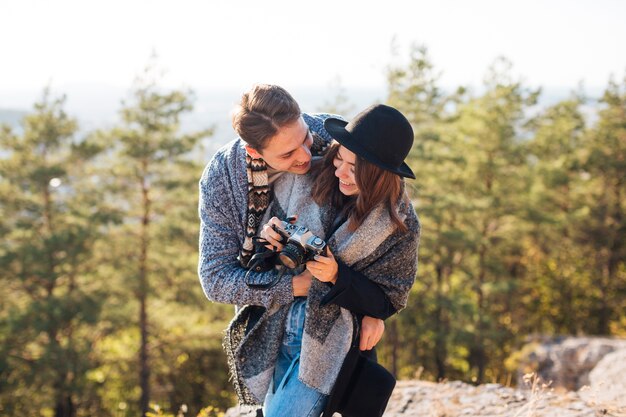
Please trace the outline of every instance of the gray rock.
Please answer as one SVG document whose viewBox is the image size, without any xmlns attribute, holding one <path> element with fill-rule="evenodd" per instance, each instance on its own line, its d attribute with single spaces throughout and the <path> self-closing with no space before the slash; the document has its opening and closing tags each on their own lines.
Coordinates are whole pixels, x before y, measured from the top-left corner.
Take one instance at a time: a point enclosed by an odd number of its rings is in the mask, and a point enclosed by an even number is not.
<svg viewBox="0 0 626 417">
<path fill-rule="evenodd" d="M 592 417 L 596 415 L 596 410 L 588 406 L 576 395 L 572 398 L 566 398 L 547 389 L 538 390 L 534 392 L 528 391 L 524 392 L 494 384 L 476 386 L 460 383 L 434 383 L 422 381 L 399 381 L 385 413 L 386 417 L 414 416 L 443 417 L 471 416 L 492 417 L 529 417 L 533 416 L 560 417 Z"/>
<path fill-rule="evenodd" d="M 459 382 L 437 383 L 422 381 L 399 381 L 387 407 L 385 417 L 528 417 L 583 417 L 608 416 L 619 417 L 626 416 L 626 410 L 606 409 L 588 404 L 575 392 L 559 394 L 539 384 L 537 389 L 530 391 L 521 391 L 494 384 L 474 386 Z M 225 417 L 254 417 L 255 413 L 251 410 L 247 415 L 239 407 L 228 410 Z"/>
<path fill-rule="evenodd" d="M 224 416 L 225 417 L 256 417 L 257 415 L 256 409 L 259 407 L 236 406 L 228 409 Z"/>
<path fill-rule="evenodd" d="M 524 348 L 525 354 L 520 364 L 518 375 L 518 385 L 523 386 L 522 378 L 525 373 L 535 372 L 545 381 L 551 381 L 552 388 L 563 388 L 568 390 L 575 391 L 589 384 L 589 374 L 603 357 L 616 350 L 626 348 L 626 340 L 620 339 L 585 337 L 558 337 L 533 343 Z"/>
<path fill-rule="evenodd" d="M 620 349 L 606 355 L 589 374 L 589 387 L 585 387 L 580 390 L 580 395 L 588 402 L 609 409 L 617 409 L 622 408 L 626 409 L 626 349 Z"/>
</svg>

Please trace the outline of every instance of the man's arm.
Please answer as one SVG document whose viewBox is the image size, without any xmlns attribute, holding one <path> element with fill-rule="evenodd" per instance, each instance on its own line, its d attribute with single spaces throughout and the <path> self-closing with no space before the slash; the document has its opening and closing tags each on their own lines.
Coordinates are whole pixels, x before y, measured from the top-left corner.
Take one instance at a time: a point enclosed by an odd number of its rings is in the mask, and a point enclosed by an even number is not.
<svg viewBox="0 0 626 417">
<path fill-rule="evenodd" d="M 316 155 L 329 144 L 331 143 L 333 138 L 330 134 L 324 127 L 324 121 L 330 117 L 345 120 L 343 116 L 334 114 L 320 113 L 303 113 L 302 116 L 305 122 L 308 126 L 311 132 L 318 136 L 323 142 L 323 144 L 318 144 L 314 143 L 312 150 L 313 154 Z"/>
<path fill-rule="evenodd" d="M 240 305 L 250 304 L 263 306 L 267 308 L 273 305 L 282 305 L 290 303 L 293 299 L 292 275 L 285 274 L 277 285 L 267 290 L 251 289 L 245 283 L 246 269 L 242 268 L 238 260 L 239 250 L 239 234 L 243 233 L 242 226 L 238 224 L 240 216 L 233 216 L 229 209 L 234 203 L 232 196 L 233 190 L 228 190 L 225 174 L 219 170 L 219 166 L 214 163 L 208 167 L 200 183 L 199 213 L 200 219 L 200 250 L 198 272 L 202 287 L 207 298 L 212 301 Z M 275 277 L 276 271 L 268 271 L 259 273 L 251 272 L 251 274 L 265 274 L 269 275 L 263 279 L 256 277 L 260 281 L 270 280 Z"/>
</svg>

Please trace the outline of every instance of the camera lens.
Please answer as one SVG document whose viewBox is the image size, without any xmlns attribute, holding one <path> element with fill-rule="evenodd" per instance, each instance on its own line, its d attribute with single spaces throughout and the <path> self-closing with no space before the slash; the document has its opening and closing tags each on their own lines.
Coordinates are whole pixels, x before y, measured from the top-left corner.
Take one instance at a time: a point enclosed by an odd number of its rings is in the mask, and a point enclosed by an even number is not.
<svg viewBox="0 0 626 417">
<path fill-rule="evenodd" d="M 295 269 L 303 263 L 304 259 L 304 249 L 294 244 L 288 243 L 279 254 L 278 257 L 281 263 L 286 267 L 291 269 Z"/>
</svg>

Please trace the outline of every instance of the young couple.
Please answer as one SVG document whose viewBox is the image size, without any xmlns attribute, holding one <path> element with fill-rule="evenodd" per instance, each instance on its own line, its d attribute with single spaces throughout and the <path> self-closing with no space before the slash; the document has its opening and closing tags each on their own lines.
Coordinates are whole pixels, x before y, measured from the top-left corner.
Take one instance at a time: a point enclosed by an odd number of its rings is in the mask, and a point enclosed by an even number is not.
<svg viewBox="0 0 626 417">
<path fill-rule="evenodd" d="M 359 333 L 359 348 L 375 357 L 374 349 L 384 330 L 383 320 L 405 307 L 416 274 L 420 224 L 406 193 L 403 178 L 416 178 L 405 161 L 413 142 L 413 131 L 407 119 L 396 109 L 383 105 L 370 106 L 349 122 L 328 114 L 305 115 L 287 91 L 275 85 L 257 85 L 244 95 L 233 119 L 233 126 L 240 137 L 219 150 L 208 164 L 200 181 L 199 214 L 201 218 L 199 276 L 205 295 L 212 301 L 237 305 L 236 313 L 226 332 L 224 343 L 236 391 L 242 404 L 263 404 L 265 417 L 331 416 L 337 402 L 332 395 L 340 388 L 335 383 L 355 333 Z M 256 251 L 255 237 L 261 237 L 280 251 L 284 242 L 275 228 L 283 227 L 281 220 L 297 215 L 296 222 L 327 242 L 327 250 L 298 269 L 279 272 L 277 267 L 262 271 L 249 270 L 249 261 Z M 262 289 L 249 286 L 246 281 L 275 282 L 279 273 L 283 274 L 274 286 Z"/>
</svg>

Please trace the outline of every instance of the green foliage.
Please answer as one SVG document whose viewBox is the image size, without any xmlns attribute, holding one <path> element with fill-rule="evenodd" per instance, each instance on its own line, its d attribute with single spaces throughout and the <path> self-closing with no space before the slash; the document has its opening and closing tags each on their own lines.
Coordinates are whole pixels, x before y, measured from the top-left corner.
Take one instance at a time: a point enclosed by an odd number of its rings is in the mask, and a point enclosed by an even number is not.
<svg viewBox="0 0 626 417">
<path fill-rule="evenodd" d="M 3 238 L 0 244 L 0 288 L 3 305 L 0 311 L 0 353 L 2 357 L 0 407 L 3 415 L 35 415 L 53 409 L 57 415 L 71 415 L 77 407 L 87 411 L 99 405 L 95 386 L 85 375 L 98 359 L 91 356 L 91 350 L 102 330 L 100 319 L 106 294 L 105 284 L 93 280 L 96 266 L 91 260 L 95 242 L 102 237 L 102 228 L 110 221 L 105 208 L 100 216 L 92 216 L 84 210 L 82 193 L 89 192 L 99 193 L 84 181 L 85 161 L 74 152 L 77 123 L 63 111 L 64 98 L 52 99 L 47 89 L 42 98 L 23 122 L 23 133 L 18 135 L 5 127 L 0 135 L 2 154 L 0 161 L 0 184 Z"/>
<path fill-rule="evenodd" d="M 208 404 L 224 409 L 233 403 L 221 342 L 222 331 L 232 314 L 232 308 L 207 303 L 197 279 L 197 182 L 203 167 L 201 141 L 213 131 L 179 133 L 180 116 L 192 108 L 190 93 L 179 91 L 161 92 L 149 70 L 134 88 L 132 101 L 121 109 L 121 125 L 76 139 L 77 123 L 63 112 L 64 99 L 50 99 L 48 91 L 25 120 L 22 135 L 4 126 L 1 130 L 0 189 L 2 200 L 0 259 L 3 303 L 0 309 L 1 370 L 0 408 L 2 414 L 71 416 L 92 415 L 137 415 L 141 410 L 140 371 L 149 367 L 147 385 L 150 397 L 166 409 L 177 410 L 185 403 L 190 416 L 197 414 Z M 143 303 L 145 315 L 139 314 Z"/>
<path fill-rule="evenodd" d="M 148 402 L 152 398 L 168 409 L 175 409 L 193 397 L 194 403 L 188 406 L 190 412 L 197 413 L 202 405 L 211 401 L 223 406 L 231 402 L 230 396 L 221 395 L 226 389 L 227 380 L 218 337 L 227 320 L 221 306 L 211 306 L 207 315 L 207 303 L 197 280 L 197 180 L 203 168 L 201 141 L 212 134 L 211 129 L 183 134 L 179 132 L 181 115 L 192 110 L 191 93 L 182 91 L 160 91 L 154 69 L 149 67 L 133 88 L 131 100 L 120 110 L 121 124 L 109 130 L 97 132 L 89 139 L 107 150 L 99 161 L 99 176 L 107 184 L 108 196 L 121 210 L 124 221 L 110 231 L 110 261 L 116 274 L 114 278 L 118 290 L 116 304 L 125 304 L 126 323 L 116 326 L 116 331 L 127 335 L 127 348 L 135 353 L 120 363 L 114 355 L 106 366 L 123 383 L 105 393 L 112 408 L 122 397 L 128 404 L 127 413 L 147 412 Z M 203 374 L 214 374 L 212 378 L 204 378 Z"/>
<path fill-rule="evenodd" d="M 463 88 L 445 95 L 438 86 L 438 75 L 425 48 L 413 46 L 408 64 L 388 69 L 389 103 L 402 111 L 412 121 L 416 140 L 409 160 L 418 178 L 410 188 L 423 225 L 420 253 L 420 270 L 406 310 L 390 321 L 380 357 L 401 377 L 413 377 L 416 373 L 432 379 L 446 378 L 509 383 L 513 370 L 502 365 L 515 362 L 515 351 L 529 334 L 624 334 L 624 239 L 617 238 L 624 235 L 624 137 L 624 88 L 611 81 L 600 105 L 597 122 L 591 127 L 581 108 L 587 103 L 581 93 L 540 111 L 534 107 L 541 91 L 528 89 L 512 75 L 512 65 L 500 57 L 488 71 L 480 95 Z"/>
<path fill-rule="evenodd" d="M 621 85 L 611 80 L 600 102 L 599 120 L 593 128 L 589 131 L 584 144 L 585 151 L 582 160 L 582 168 L 589 177 L 587 184 L 587 191 L 583 197 L 583 212 L 589 214 L 580 228 L 578 237 L 584 248 L 589 260 L 589 271 L 592 285 L 594 289 L 592 311 L 594 315 L 594 333 L 603 334 L 611 333 L 613 327 L 623 332 L 623 327 L 616 323 L 625 310 L 626 279 L 624 263 L 626 251 L 626 174 L 626 76 Z"/>
</svg>

